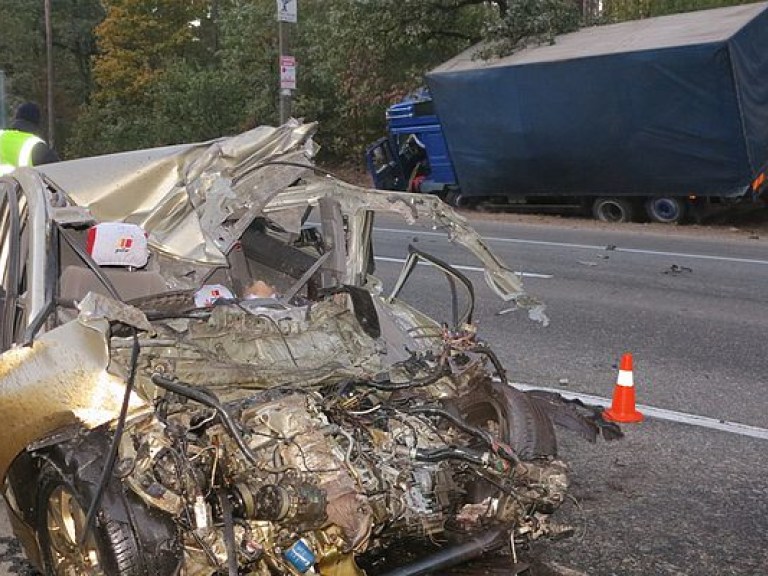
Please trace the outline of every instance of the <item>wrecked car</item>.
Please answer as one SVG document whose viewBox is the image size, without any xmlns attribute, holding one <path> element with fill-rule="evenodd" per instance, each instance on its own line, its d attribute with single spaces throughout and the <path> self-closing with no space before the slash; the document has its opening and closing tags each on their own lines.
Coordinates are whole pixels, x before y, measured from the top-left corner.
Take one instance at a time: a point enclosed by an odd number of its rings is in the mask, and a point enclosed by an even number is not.
<svg viewBox="0 0 768 576">
<path fill-rule="evenodd" d="M 471 281 L 449 265 L 412 247 L 395 286 L 387 294 L 374 273 L 372 233 L 375 214 L 397 215 L 409 224 L 427 223 L 476 255 L 485 267 L 487 284 L 504 300 L 545 321 L 543 307 L 524 292 L 517 276 L 493 255 L 462 218 L 434 197 L 360 189 L 314 170 L 314 125 L 294 122 L 207 143 L 130 152 L 17 171 L 0 181 L 0 417 L 4 424 L 0 455 L 0 478 L 11 524 L 31 563 L 47 574 L 195 575 L 234 574 L 421 574 L 438 571 L 489 550 L 516 545 L 561 530 L 549 518 L 566 497 L 569 469 L 558 459 L 551 415 L 582 416 L 551 398 L 526 394 L 508 385 L 503 365 L 474 329 Z M 398 295 L 417 262 L 428 262 L 447 277 L 450 319 L 432 319 L 401 301 Z M 596 435 L 597 424 L 582 417 L 587 434 Z M 459 291 L 469 304 L 459 309 Z"/>
</svg>

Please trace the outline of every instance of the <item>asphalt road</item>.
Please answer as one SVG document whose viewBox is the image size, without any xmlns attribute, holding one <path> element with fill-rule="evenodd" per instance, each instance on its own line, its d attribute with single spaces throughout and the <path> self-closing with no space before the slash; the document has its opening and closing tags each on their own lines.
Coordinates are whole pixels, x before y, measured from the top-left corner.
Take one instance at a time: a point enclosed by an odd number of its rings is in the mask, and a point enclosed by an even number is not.
<svg viewBox="0 0 768 576">
<path fill-rule="evenodd" d="M 606 397 L 611 397 L 618 359 L 625 350 L 634 353 L 637 401 L 651 406 L 768 429 L 768 240 L 757 238 L 706 237 L 687 229 L 574 227 L 568 219 L 560 225 L 534 226 L 473 219 L 476 227 L 511 267 L 535 277 L 526 278 L 526 289 L 546 302 L 551 323 L 546 329 L 519 312 L 497 315 L 504 307 L 483 284 L 481 274 L 465 269 L 477 287 L 480 334 L 495 346 L 513 381 Z M 768 440 L 650 418 L 643 424 L 625 426 L 626 436 L 620 443 L 590 445 L 566 433 L 560 435 L 561 455 L 572 463 L 574 473 L 573 500 L 562 510 L 561 519 L 577 528 L 577 537 L 537 547 L 534 551 L 540 558 L 592 576 L 723 575 L 761 576 L 768 574 L 768 477 Z M 457 265 L 477 264 L 431 231 L 402 230 L 394 223 L 380 223 L 376 238 L 377 254 L 393 260 L 403 257 L 407 242 Z M 430 270 L 421 270 L 409 295 L 415 305 L 433 309 L 438 298 L 448 302 L 446 283 Z M 380 260 L 378 274 L 391 283 L 398 271 L 396 262 Z"/>
<path fill-rule="evenodd" d="M 376 235 L 377 274 L 391 287 L 409 243 L 463 268 L 477 289 L 476 318 L 481 336 L 495 347 L 512 381 L 610 398 L 620 355 L 627 350 L 634 354 L 637 401 L 650 406 L 768 429 L 768 240 L 719 234 L 711 237 L 680 228 L 596 227 L 565 220 L 561 224 L 531 225 L 472 215 L 475 226 L 513 269 L 527 273 L 526 289 L 544 301 L 551 321 L 548 327 L 529 321 L 521 311 L 497 314 L 508 308 L 487 289 L 472 257 L 446 242 L 438 230 L 409 228 L 395 221 L 378 221 Z M 560 452 L 573 468 L 572 500 L 559 511 L 560 521 L 574 525 L 577 535 L 562 541 L 538 544 L 529 554 L 546 566 L 535 569 L 533 575 L 649 576 L 654 575 L 727 576 L 762 576 L 768 574 L 768 440 L 666 420 L 648 419 L 645 423 L 625 427 L 626 437 L 620 442 L 589 444 L 566 433 L 560 434 Z M 449 319 L 450 298 L 444 278 L 430 269 L 421 266 L 402 295 L 416 306 Z M 25 568 L 0 517 L 0 575 L 25 573 Z M 486 564 L 469 573 L 506 574 L 503 559 L 490 568 Z"/>
</svg>

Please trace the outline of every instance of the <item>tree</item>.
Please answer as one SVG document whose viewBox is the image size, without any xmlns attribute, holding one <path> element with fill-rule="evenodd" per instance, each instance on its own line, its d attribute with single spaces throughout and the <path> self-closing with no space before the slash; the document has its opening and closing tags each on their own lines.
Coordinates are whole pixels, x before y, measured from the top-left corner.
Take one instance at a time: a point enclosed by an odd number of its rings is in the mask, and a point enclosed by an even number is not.
<svg viewBox="0 0 768 576">
<path fill-rule="evenodd" d="M 166 127 L 154 118 L 156 86 L 162 81 L 169 67 L 178 61 L 205 59 L 205 50 L 199 44 L 198 34 L 202 22 L 208 15 L 208 3 L 202 0 L 105 0 L 106 16 L 95 30 L 99 51 L 92 64 L 94 86 L 89 103 L 82 111 L 78 128 L 69 145 L 68 150 L 76 155 L 101 153 L 168 143 L 169 135 L 162 130 Z"/>
<path fill-rule="evenodd" d="M 581 25 L 582 16 L 578 5 L 571 0 L 508 0 L 504 5 L 501 17 L 489 25 L 485 36 L 489 44 L 483 55 L 487 57 L 507 55 L 530 44 L 554 43 L 556 35 L 574 31 Z"/>
<path fill-rule="evenodd" d="M 142 102 L 147 89 L 158 76 L 162 74 L 169 60 L 192 55 L 198 22 L 206 15 L 207 3 L 197 0 L 107 0 L 107 16 L 96 28 L 99 45 L 99 55 L 94 59 L 93 72 L 96 85 L 95 101 Z"/>
<path fill-rule="evenodd" d="M 69 152 L 79 155 L 207 139 L 278 121 L 278 47 L 274 0 L 104 0 L 108 15 L 96 29 L 98 55 L 93 62 L 94 91 L 81 115 L 75 136 L 70 140 Z M 383 133 L 386 107 L 424 84 L 424 73 L 473 44 L 486 39 L 486 56 L 504 55 L 532 43 L 553 42 L 558 34 L 578 28 L 583 14 L 590 14 L 598 0 L 300 0 L 300 22 L 293 28 L 293 46 L 299 69 L 294 114 L 320 122 L 320 140 L 325 160 L 360 160 L 364 146 Z M 698 6 L 727 0 L 603 0 L 606 21 Z M 97 0 L 67 0 L 84 3 Z M 26 0 L 0 0 L 19 3 Z"/>
<path fill-rule="evenodd" d="M 56 141 L 60 142 L 67 137 L 77 116 L 78 110 L 89 93 L 91 80 L 90 60 L 95 50 L 93 29 L 103 16 L 100 0 L 59 0 L 53 3 L 53 57 L 55 64 L 54 95 L 56 118 Z M 31 2 L 27 0 L 0 0 L 0 20 L 3 24 L 3 33 L 0 37 L 0 66 L 5 72 L 8 78 L 9 103 L 11 108 L 26 100 L 35 101 L 44 106 L 46 85 L 45 62 L 45 37 L 43 17 L 43 1 Z"/>
<path fill-rule="evenodd" d="M 296 50 L 299 61 L 299 87 L 296 108 L 299 114 L 320 121 L 320 138 L 327 156 L 337 159 L 356 159 L 361 157 L 364 146 L 382 133 L 385 107 L 423 84 L 423 76 L 426 71 L 480 39 L 485 22 L 491 11 L 486 2 L 474 2 L 403 0 L 380 0 L 374 3 L 355 0 L 308 0 L 303 3 Z"/>
</svg>

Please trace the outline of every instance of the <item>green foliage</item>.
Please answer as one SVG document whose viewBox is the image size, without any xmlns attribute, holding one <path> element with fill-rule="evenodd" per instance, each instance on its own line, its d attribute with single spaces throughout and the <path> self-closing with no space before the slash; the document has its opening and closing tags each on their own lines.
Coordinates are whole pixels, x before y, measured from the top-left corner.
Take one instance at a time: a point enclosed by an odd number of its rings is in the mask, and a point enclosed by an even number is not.
<svg viewBox="0 0 768 576">
<path fill-rule="evenodd" d="M 554 43 L 557 35 L 577 30 L 581 22 L 581 14 L 576 4 L 571 0 L 511 0 L 507 3 L 504 16 L 488 26 L 486 37 L 489 42 L 488 47 L 481 53 L 482 57 L 504 56 L 529 45 L 549 43 Z"/>
<path fill-rule="evenodd" d="M 218 50 L 211 64 L 228 72 L 233 82 L 237 81 L 238 101 L 231 104 L 240 110 L 240 122 L 233 128 L 240 130 L 262 124 L 276 124 L 278 120 L 278 41 L 276 15 L 276 3 L 272 0 L 223 0 L 218 3 L 219 16 L 216 24 L 218 32 Z"/>
<path fill-rule="evenodd" d="M 90 92 L 91 86 L 91 58 L 95 50 L 94 27 L 104 15 L 100 0 L 56 0 L 51 3 L 52 11 L 54 78 L 54 100 L 56 116 L 56 130 L 55 141 L 60 142 L 66 139 L 77 119 L 78 111 Z M 46 80 L 45 75 L 46 65 L 44 16 L 42 0 L 33 2 L 26 0 L 0 0 L 0 19 L 3 29 L 0 39 L 0 68 L 4 70 L 8 79 L 7 88 L 10 111 L 21 102 L 31 100 L 39 103 L 45 112 Z"/>
<path fill-rule="evenodd" d="M 278 44 L 274 0 L 228 0 L 189 2 L 182 0 L 110 0 L 107 17 L 97 29 L 100 53 L 94 64 L 95 91 L 81 118 L 81 127 L 71 141 L 69 151 L 81 155 L 215 137 L 264 123 L 277 123 Z M 443 0 L 428 5 L 420 0 L 301 0 L 300 21 L 292 36 L 293 50 L 299 63 L 299 85 L 294 114 L 321 122 L 321 138 L 326 156 L 358 158 L 364 145 L 382 132 L 385 107 L 422 83 L 423 72 L 480 39 L 483 26 L 491 11 L 482 1 L 460 9 L 454 1 Z M 194 16 L 202 21 L 198 29 L 187 26 Z"/>
<path fill-rule="evenodd" d="M 326 157 L 350 159 L 361 157 L 364 146 L 380 135 L 384 128 L 384 109 L 408 92 L 422 85 L 424 72 L 480 39 L 482 28 L 490 12 L 485 3 L 459 8 L 456 2 L 438 2 L 426 3 L 420 0 L 381 0 L 374 2 L 359 0 L 306 0 L 302 5 L 302 23 L 299 28 L 296 53 L 299 58 L 299 86 L 296 110 L 298 114 L 320 121 L 320 137 Z"/>
<path fill-rule="evenodd" d="M 277 46 L 274 1 L 256 1 L 220 0 L 212 2 L 181 0 L 111 0 L 106 18 L 97 29 L 100 53 L 94 64 L 95 89 L 91 103 L 82 111 L 79 129 L 68 145 L 73 155 L 86 155 L 183 142 L 204 140 L 241 131 L 260 123 L 276 123 Z"/>
<path fill-rule="evenodd" d="M 11 108 L 25 100 L 33 100 L 41 102 L 45 93 L 44 79 L 40 72 L 45 69 L 45 51 L 42 1 L 32 6 L 23 0 L 7 0 L 0 3 L 0 20 L 4 29 L 0 35 L 0 68 L 4 70 L 8 81 L 7 87 Z"/>
<path fill-rule="evenodd" d="M 144 99 L 146 90 L 158 76 L 163 74 L 168 62 L 192 52 L 197 30 L 192 22 L 205 14 L 205 3 L 201 1 L 181 0 L 108 0 L 106 17 L 96 28 L 100 52 L 94 61 L 93 70 L 97 90 L 93 99 L 102 102 L 140 103 Z"/>
<path fill-rule="evenodd" d="M 742 0 L 604 0 L 601 22 L 615 22 L 639 19 L 656 16 L 714 8 L 749 3 Z"/>
<path fill-rule="evenodd" d="M 66 149 L 69 155 L 92 154 L 211 138 L 278 121 L 278 42 L 275 0 L 103 0 L 107 16 L 96 29 L 99 51 L 90 68 L 84 65 L 82 94 L 91 94 Z M 582 15 L 595 12 L 597 0 L 476 0 L 299 0 L 299 25 L 289 27 L 292 50 L 298 61 L 298 86 L 294 102 L 294 115 L 321 122 L 319 138 L 325 159 L 360 160 L 364 146 L 383 134 L 386 107 L 424 84 L 424 73 L 482 39 L 490 40 L 488 55 L 503 55 L 533 43 L 553 42 L 557 34 L 577 29 Z M 604 20 L 611 21 L 731 3 L 735 0 L 603 0 Z M 27 6 L 28 0 L 0 0 L 0 16 L 14 19 L 11 28 L 40 29 L 40 10 L 16 11 L 7 7 Z M 28 91 L 40 93 L 39 75 L 15 70 L 13 84 L 29 86 Z M 24 56 L 25 68 L 39 70 L 42 45 L 35 39 Z M 59 0 L 70 7 L 99 4 L 98 0 Z M 88 38 L 81 31 L 72 33 L 71 38 Z M 85 61 L 73 57 L 70 68 Z M 24 43 L 22 34 L 12 42 Z M 76 54 L 90 54 L 87 48 Z"/>
</svg>

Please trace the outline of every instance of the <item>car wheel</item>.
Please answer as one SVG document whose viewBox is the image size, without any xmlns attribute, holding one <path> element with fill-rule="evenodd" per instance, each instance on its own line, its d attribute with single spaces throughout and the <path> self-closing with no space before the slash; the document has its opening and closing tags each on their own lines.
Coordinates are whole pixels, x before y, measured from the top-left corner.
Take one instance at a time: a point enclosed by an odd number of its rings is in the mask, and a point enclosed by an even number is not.
<svg viewBox="0 0 768 576">
<path fill-rule="evenodd" d="M 122 576 L 142 575 L 139 565 L 139 554 L 138 547 L 130 527 L 106 518 L 95 519 L 87 537 L 83 538 L 88 504 L 88 500 L 62 473 L 58 467 L 48 464 L 41 477 L 38 507 L 38 538 L 46 572 L 49 576 L 96 575 L 118 574 Z"/>
<path fill-rule="evenodd" d="M 457 407 L 459 412 L 467 423 L 489 431 L 510 446 L 522 460 L 555 457 L 557 452 L 556 438 L 552 422 L 549 418 L 525 393 L 513 388 L 505 383 L 488 381 L 473 389 L 471 393 L 460 399 Z M 485 480 L 480 479 L 468 486 L 468 502 L 479 503 L 497 492 L 498 488 Z"/>
<path fill-rule="evenodd" d="M 34 519 L 40 553 L 47 576 L 99 575 L 142 576 L 147 575 L 164 576 L 178 573 L 183 559 L 183 552 L 177 526 L 169 514 L 148 506 L 135 494 L 124 486 L 119 478 L 113 474 L 106 485 L 87 537 L 83 538 L 87 511 L 96 496 L 111 436 L 102 427 L 81 435 L 75 440 L 55 446 L 34 456 L 40 461 Z"/>
<path fill-rule="evenodd" d="M 490 430 L 511 446 L 518 456 L 524 460 L 556 456 L 557 450 L 556 437 L 551 419 L 523 392 L 501 382 L 487 382 L 478 389 L 473 390 L 471 395 L 463 399 L 459 407 L 461 414 L 469 424 Z"/>
<path fill-rule="evenodd" d="M 649 198 L 645 204 L 646 212 L 651 221 L 661 223 L 675 224 L 683 221 L 686 214 L 686 203 L 682 198 L 670 197 Z"/>
<path fill-rule="evenodd" d="M 617 223 L 629 222 L 633 220 L 634 212 L 632 203 L 628 198 L 607 197 L 596 199 L 593 205 L 593 212 L 594 218 L 602 222 Z"/>
</svg>

